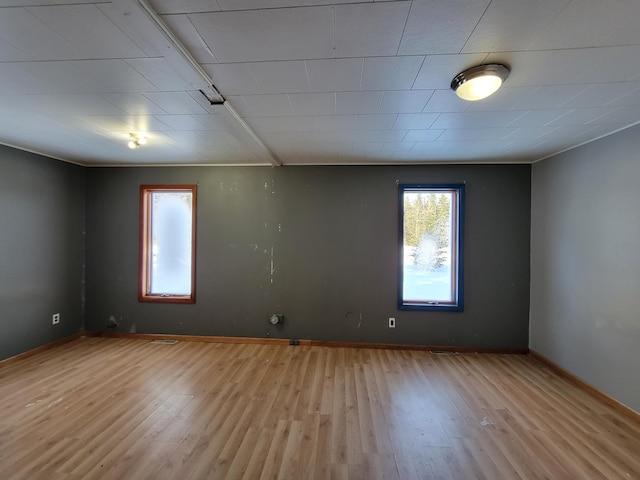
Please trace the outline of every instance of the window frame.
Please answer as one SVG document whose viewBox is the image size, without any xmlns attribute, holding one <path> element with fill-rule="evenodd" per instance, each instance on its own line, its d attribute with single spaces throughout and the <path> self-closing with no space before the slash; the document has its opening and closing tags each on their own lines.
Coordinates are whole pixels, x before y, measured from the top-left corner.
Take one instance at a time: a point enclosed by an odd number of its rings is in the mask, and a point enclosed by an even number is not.
<svg viewBox="0 0 640 480">
<path fill-rule="evenodd" d="M 465 184 L 398 184 L 399 202 L 398 255 L 398 294 L 397 298 L 399 310 L 438 311 L 461 312 L 464 308 L 464 260 L 463 256 L 464 246 L 464 214 Z M 411 191 L 423 191 L 427 193 L 454 192 L 455 203 L 452 207 L 452 229 L 455 245 L 451 249 L 454 260 L 451 267 L 454 298 L 452 302 L 431 302 L 405 301 L 404 294 L 404 194 Z"/>
<path fill-rule="evenodd" d="M 197 185 L 193 184 L 167 185 L 152 184 L 154 185 L 140 185 L 139 194 L 139 235 L 138 296 L 139 302 L 160 303 L 170 303 L 193 304 L 196 299 L 196 229 Z M 159 192 L 190 192 L 192 196 L 191 215 L 191 293 L 187 295 L 156 294 L 150 293 L 152 247 L 151 242 L 151 194 Z"/>
</svg>

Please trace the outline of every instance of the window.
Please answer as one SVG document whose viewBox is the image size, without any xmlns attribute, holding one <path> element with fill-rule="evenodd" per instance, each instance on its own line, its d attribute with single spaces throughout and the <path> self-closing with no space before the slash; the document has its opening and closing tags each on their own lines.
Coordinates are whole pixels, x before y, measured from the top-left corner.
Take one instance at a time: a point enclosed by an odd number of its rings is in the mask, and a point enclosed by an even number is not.
<svg viewBox="0 0 640 480">
<path fill-rule="evenodd" d="M 144 185 L 140 186 L 139 302 L 195 303 L 195 245 L 196 185 Z"/>
<path fill-rule="evenodd" d="M 412 185 L 404 184 L 399 186 L 399 204 L 400 208 L 399 231 L 399 239 L 400 243 L 398 308 L 404 310 L 438 310 L 461 311 L 463 307 L 463 292 L 462 257 L 464 185 Z"/>
</svg>

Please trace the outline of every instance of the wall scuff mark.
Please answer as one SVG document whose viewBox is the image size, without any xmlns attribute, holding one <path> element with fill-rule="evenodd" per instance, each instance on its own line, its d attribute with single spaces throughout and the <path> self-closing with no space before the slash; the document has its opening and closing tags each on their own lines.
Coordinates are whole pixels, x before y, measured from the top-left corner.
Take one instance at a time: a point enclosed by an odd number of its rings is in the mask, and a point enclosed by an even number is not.
<svg viewBox="0 0 640 480">
<path fill-rule="evenodd" d="M 276 270 L 274 266 L 274 248 L 272 245 L 271 250 L 270 270 L 270 283 L 273 284 L 274 280 L 274 274 L 276 271 Z"/>
</svg>

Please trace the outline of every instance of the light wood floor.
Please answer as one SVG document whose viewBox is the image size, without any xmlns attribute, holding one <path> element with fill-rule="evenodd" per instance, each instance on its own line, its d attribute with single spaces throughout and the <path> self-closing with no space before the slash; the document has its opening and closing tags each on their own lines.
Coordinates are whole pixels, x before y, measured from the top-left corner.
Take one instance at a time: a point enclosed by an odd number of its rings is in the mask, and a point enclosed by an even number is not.
<svg viewBox="0 0 640 480">
<path fill-rule="evenodd" d="M 252 478 L 319 479 L 539 479 L 640 479 L 640 425 L 564 380 L 536 360 L 525 355 L 438 355 L 417 351 L 183 342 L 173 345 L 153 345 L 148 340 L 84 338 L 0 367 L 0 479 L 229 479 Z"/>
</svg>

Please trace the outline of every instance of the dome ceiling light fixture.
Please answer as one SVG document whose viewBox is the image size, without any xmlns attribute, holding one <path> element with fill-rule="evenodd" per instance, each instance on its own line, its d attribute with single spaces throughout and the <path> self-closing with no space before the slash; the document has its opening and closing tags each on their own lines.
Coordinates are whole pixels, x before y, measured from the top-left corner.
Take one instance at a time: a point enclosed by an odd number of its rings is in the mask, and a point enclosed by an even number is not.
<svg viewBox="0 0 640 480">
<path fill-rule="evenodd" d="M 465 70 L 454 77 L 451 83 L 451 88 L 461 99 L 469 101 L 475 101 L 483 99 L 491 95 L 497 91 L 508 76 L 510 71 L 507 66 L 500 64 L 484 64 Z"/>
<path fill-rule="evenodd" d="M 131 149 L 136 149 L 143 145 L 147 143 L 147 139 L 142 135 L 135 133 L 130 133 L 129 136 L 130 140 L 127 145 Z"/>
</svg>

